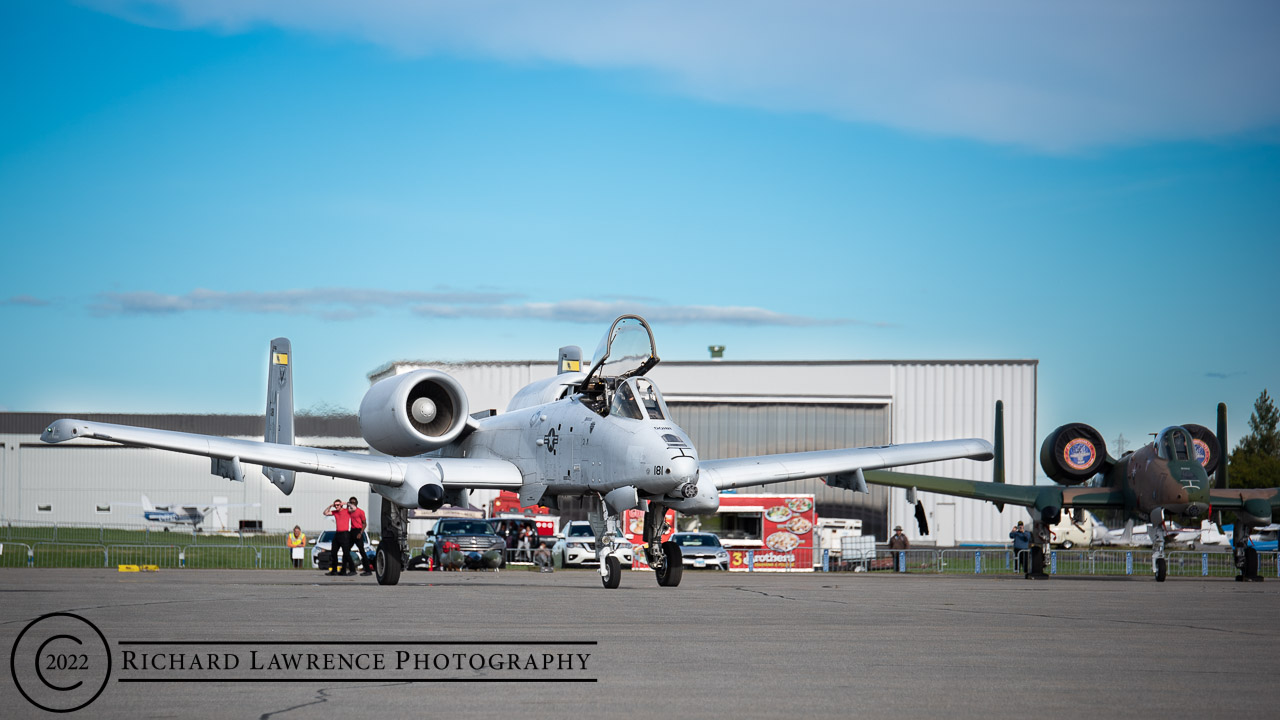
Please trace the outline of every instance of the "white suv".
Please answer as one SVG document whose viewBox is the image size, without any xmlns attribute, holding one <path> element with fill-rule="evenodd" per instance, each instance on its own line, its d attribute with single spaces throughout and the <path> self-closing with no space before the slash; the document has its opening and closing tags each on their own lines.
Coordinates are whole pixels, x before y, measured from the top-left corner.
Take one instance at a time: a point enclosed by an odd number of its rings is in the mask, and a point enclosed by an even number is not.
<svg viewBox="0 0 1280 720">
<path fill-rule="evenodd" d="M 589 521 L 574 521 L 566 524 L 563 529 L 563 537 L 557 540 L 552 549 L 553 562 L 559 566 L 594 566 L 598 567 L 599 563 L 594 550 L 595 539 Z M 612 553 L 619 561 L 623 568 L 630 568 L 633 562 L 633 547 L 631 543 L 623 539 L 616 550 Z"/>
</svg>

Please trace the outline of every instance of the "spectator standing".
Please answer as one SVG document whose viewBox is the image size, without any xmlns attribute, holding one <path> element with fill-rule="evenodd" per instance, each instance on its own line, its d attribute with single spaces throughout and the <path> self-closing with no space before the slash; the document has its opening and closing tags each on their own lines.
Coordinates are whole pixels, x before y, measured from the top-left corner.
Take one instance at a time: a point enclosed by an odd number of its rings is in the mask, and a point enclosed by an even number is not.
<svg viewBox="0 0 1280 720">
<path fill-rule="evenodd" d="M 890 539 L 888 544 L 890 551 L 904 551 L 910 548 L 909 540 L 903 532 L 903 528 L 899 525 L 894 527 L 894 534 Z M 901 552 L 895 552 L 893 556 L 894 560 L 894 567 L 896 571 L 905 572 L 905 555 Z"/>
<path fill-rule="evenodd" d="M 515 558 L 519 561 L 529 561 L 532 537 L 532 534 L 527 524 L 521 528 L 517 545 L 518 551 Z"/>
<path fill-rule="evenodd" d="M 295 525 L 291 533 L 287 536 L 286 541 L 290 551 L 294 568 L 300 568 L 305 550 L 307 539 L 300 527 Z"/>
<path fill-rule="evenodd" d="M 361 576 L 367 576 L 371 574 L 368 568 L 370 559 L 366 556 L 365 545 L 365 530 L 367 526 L 366 513 L 358 507 L 358 499 L 353 496 L 348 500 L 348 509 L 351 519 L 351 528 L 352 546 L 360 555 L 359 571 Z M 354 574 L 355 570 L 352 566 L 351 552 L 349 552 L 346 561 L 348 574 Z"/>
<path fill-rule="evenodd" d="M 323 514 L 334 518 L 335 524 L 335 534 L 331 545 L 330 570 L 326 575 L 333 576 L 341 574 L 347 574 L 344 567 L 338 560 L 340 550 L 343 554 L 344 560 L 350 560 L 351 544 L 351 517 L 347 506 L 339 499 L 335 499 L 334 503 L 329 507 L 325 509 Z M 342 573 L 338 570 L 343 567 Z"/>
</svg>

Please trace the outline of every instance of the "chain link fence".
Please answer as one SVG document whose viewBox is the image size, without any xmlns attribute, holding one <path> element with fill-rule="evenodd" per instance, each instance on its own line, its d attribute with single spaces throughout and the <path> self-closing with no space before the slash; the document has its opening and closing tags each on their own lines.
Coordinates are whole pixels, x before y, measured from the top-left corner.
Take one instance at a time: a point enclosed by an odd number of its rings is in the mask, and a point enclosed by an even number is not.
<svg viewBox="0 0 1280 720">
<path fill-rule="evenodd" d="M 43 525 L 0 520 L 0 568 L 98 568 L 122 565 L 153 565 L 162 568 L 222 569 L 294 569 L 293 549 L 286 545 L 286 534 L 245 532 L 194 532 L 189 528 L 168 530 L 126 525 Z M 888 572 L 933 574 L 1020 575 L 1029 564 L 1028 553 L 1005 548 L 912 549 L 901 551 L 882 548 L 845 559 L 826 550 L 803 547 L 784 554 L 768 550 L 742 551 L 743 563 L 733 568 L 750 572 L 808 569 L 824 572 Z M 1051 575 L 1092 576 L 1153 575 L 1150 549 L 1086 549 L 1052 550 L 1045 560 L 1045 572 Z M 1230 551 L 1173 551 L 1166 553 L 1169 577 L 1233 577 L 1239 574 Z M 1265 577 L 1280 577 L 1280 553 L 1259 552 L 1259 574 Z M 508 563 L 533 562 L 533 553 L 508 548 Z M 310 570 L 313 545 L 308 545 L 297 568 Z M 410 540 L 410 547 L 425 549 L 420 538 Z"/>
</svg>

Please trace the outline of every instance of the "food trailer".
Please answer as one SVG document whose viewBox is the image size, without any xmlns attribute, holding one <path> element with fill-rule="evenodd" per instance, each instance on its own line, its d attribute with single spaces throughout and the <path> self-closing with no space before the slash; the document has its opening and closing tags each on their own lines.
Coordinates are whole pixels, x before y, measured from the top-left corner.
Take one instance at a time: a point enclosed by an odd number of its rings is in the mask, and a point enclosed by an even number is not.
<svg viewBox="0 0 1280 720">
<path fill-rule="evenodd" d="M 783 495 L 779 494 L 723 494 L 720 499 L 720 508 L 717 515 L 703 519 L 701 531 L 717 533 L 730 555 L 730 571 L 810 572 L 814 570 L 817 515 L 812 494 Z"/>
</svg>

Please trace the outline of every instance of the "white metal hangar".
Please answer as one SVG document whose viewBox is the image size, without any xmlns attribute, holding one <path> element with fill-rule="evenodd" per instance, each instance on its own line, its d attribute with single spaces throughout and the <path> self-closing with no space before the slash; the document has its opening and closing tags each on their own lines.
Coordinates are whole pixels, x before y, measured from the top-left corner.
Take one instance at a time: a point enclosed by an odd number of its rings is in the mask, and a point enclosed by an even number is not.
<svg viewBox="0 0 1280 720">
<path fill-rule="evenodd" d="M 648 374 L 662 391 L 675 419 L 689 434 L 703 458 L 709 459 L 970 437 L 993 438 L 995 400 L 1004 400 L 1008 483 L 1034 484 L 1036 395 L 1038 360 L 962 360 L 958 361 L 664 361 Z M 912 540 L 948 545 L 969 542 L 1006 542 L 1011 525 L 1028 516 L 1018 507 L 999 512 L 989 503 L 921 493 L 931 533 L 921 537 L 904 490 L 874 486 L 869 496 L 829 487 L 819 479 L 773 485 L 760 492 L 814 493 L 820 517 L 861 517 L 865 531 L 885 540 L 891 527 L 901 524 Z M 526 384 L 555 374 L 556 361 L 464 362 L 394 361 L 372 372 L 371 382 L 421 368 L 439 369 L 458 379 L 467 393 L 471 411 L 504 410 L 512 396 Z M 963 460 L 909 467 L 903 471 L 979 480 L 991 478 L 991 464 Z M 485 499 L 476 492 L 472 504 L 481 505 Z"/>
<path fill-rule="evenodd" d="M 238 529 L 245 520 L 266 531 L 285 531 L 298 524 L 308 533 L 333 527 L 321 512 L 337 498 L 358 497 L 367 509 L 370 486 L 358 482 L 300 473 L 294 492 L 286 497 L 262 475 L 258 466 L 245 464 L 245 483 L 233 482 L 212 474 L 209 458 L 82 440 L 51 445 L 40 441 L 40 433 L 54 420 L 65 417 L 202 434 L 262 440 L 265 420 L 261 415 L 207 415 L 31 413 L 0 413 L 0 442 L 4 443 L 0 464 L 0 518 L 8 522 L 43 525 L 85 524 L 100 525 L 144 525 L 142 496 L 157 506 L 212 508 L 202 526 L 204 530 Z M 297 444 L 363 452 L 369 449 L 360 437 L 355 416 L 298 416 L 296 420 Z"/>
</svg>

